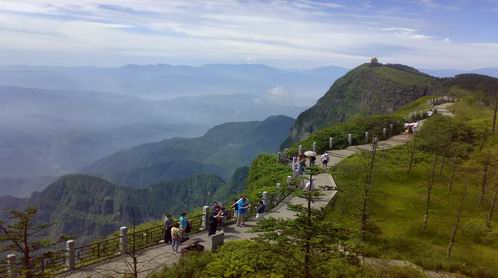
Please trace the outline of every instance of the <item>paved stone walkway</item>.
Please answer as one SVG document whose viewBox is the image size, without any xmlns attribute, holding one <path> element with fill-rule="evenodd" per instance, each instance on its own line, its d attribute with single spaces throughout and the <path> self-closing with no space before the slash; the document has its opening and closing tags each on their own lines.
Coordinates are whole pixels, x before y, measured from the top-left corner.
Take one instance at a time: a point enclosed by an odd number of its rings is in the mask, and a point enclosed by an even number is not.
<svg viewBox="0 0 498 278">
<path fill-rule="evenodd" d="M 96 277 L 113 277 L 120 276 L 119 273 L 129 268 L 131 262 L 130 258 L 124 256 L 97 264 L 88 266 L 69 273 L 59 275 L 59 277 L 77 278 Z M 139 259 L 139 271 L 141 271 L 139 277 L 147 277 L 149 274 L 161 269 L 164 265 L 171 265 L 179 260 L 179 256 L 173 253 L 170 246 L 158 245 L 147 249 Z M 324 186 L 335 188 L 337 187 L 333 177 L 327 173 L 324 173 L 314 176 L 315 188 L 320 189 L 323 195 L 321 199 L 312 204 L 312 208 L 323 208 L 328 205 L 337 193 L 337 190 L 324 190 Z M 292 219 L 296 217 L 295 212 L 288 209 L 288 205 L 306 205 L 306 200 L 299 197 L 289 196 L 272 210 L 266 213 L 266 217 Z M 249 219 L 246 223 L 246 227 L 239 227 L 231 225 L 224 228 L 225 236 L 225 241 L 247 239 L 251 239 L 255 235 L 249 232 L 249 229 L 257 225 L 254 219 Z M 327 152 L 330 156 L 329 166 L 333 166 L 339 163 L 346 158 L 361 151 L 371 151 L 371 144 L 365 144 L 363 145 L 350 146 L 345 149 L 328 151 Z M 379 150 L 389 149 L 407 143 L 411 138 L 406 135 L 397 135 L 385 140 L 379 141 L 378 146 Z M 192 236 L 192 238 L 198 238 L 204 241 L 203 245 L 210 251 L 209 238 L 206 231 Z M 451 103 L 448 103 L 436 106 L 437 110 L 443 115 L 448 116 L 454 116 L 447 109 Z M 317 165 L 321 166 L 321 162 L 318 156 Z"/>
</svg>

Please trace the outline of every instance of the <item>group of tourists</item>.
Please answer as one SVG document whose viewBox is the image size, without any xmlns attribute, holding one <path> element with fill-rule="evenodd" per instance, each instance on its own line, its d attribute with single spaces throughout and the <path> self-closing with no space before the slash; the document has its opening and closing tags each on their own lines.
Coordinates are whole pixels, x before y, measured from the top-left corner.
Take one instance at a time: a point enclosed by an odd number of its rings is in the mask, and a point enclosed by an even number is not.
<svg viewBox="0 0 498 278">
<path fill-rule="evenodd" d="M 295 176 L 302 176 L 307 165 L 307 163 L 306 156 L 303 154 L 299 154 L 293 166 Z M 320 156 L 320 160 L 323 168 L 328 170 L 328 164 L 330 160 L 330 156 L 326 151 L 324 154 Z M 316 156 L 308 156 L 309 163 L 308 161 L 309 168 L 315 166 L 316 162 Z"/>
<path fill-rule="evenodd" d="M 191 231 L 191 223 L 188 219 L 187 212 L 183 212 L 180 216 L 178 221 L 174 222 L 171 215 L 166 215 L 163 220 L 164 224 L 164 243 L 168 245 L 172 245 L 173 252 L 179 253 L 179 247 L 182 241 L 188 240 L 187 234 Z"/>
</svg>

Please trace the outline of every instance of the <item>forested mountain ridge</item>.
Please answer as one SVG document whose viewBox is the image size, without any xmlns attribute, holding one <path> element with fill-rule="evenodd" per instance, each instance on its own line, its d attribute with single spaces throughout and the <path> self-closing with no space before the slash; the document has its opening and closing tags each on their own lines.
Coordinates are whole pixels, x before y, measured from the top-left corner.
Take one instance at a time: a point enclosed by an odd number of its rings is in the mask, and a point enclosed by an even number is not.
<svg viewBox="0 0 498 278">
<path fill-rule="evenodd" d="M 134 216 L 136 223 L 159 220 L 166 212 L 177 216 L 183 211 L 189 211 L 195 208 L 208 204 L 217 198 L 224 198 L 226 192 L 232 192 L 232 188 L 243 187 L 245 184 L 233 184 L 213 175 L 195 175 L 184 180 L 160 183 L 146 188 L 131 188 L 119 186 L 97 177 L 75 174 L 63 176 L 42 191 L 33 193 L 30 198 L 13 200 L 17 208 L 32 206 L 38 208 L 37 220 L 53 224 L 49 229 L 50 238 L 56 239 L 62 235 L 77 238 L 82 242 L 96 239 L 117 231 L 120 226 L 132 224 Z M 235 181 L 240 182 L 244 180 L 248 172 L 246 171 L 239 175 L 243 175 Z"/>
<path fill-rule="evenodd" d="M 498 83 L 498 79 L 484 75 L 474 74 L 464 74 L 449 78 L 437 78 L 421 72 L 409 66 L 394 64 L 366 63 L 352 70 L 342 77 L 336 80 L 324 96 L 318 100 L 316 104 L 298 116 L 289 136 L 283 146 L 286 147 L 309 136 L 313 131 L 330 125 L 334 123 L 343 122 L 357 115 L 387 114 L 402 106 L 423 96 L 432 95 L 444 95 L 451 93 L 458 95 L 457 90 L 470 91 L 475 94 L 480 92 L 489 96 L 495 89 Z"/>
<path fill-rule="evenodd" d="M 174 138 L 155 143 L 144 144 L 115 153 L 84 168 L 81 172 L 102 177 L 117 184 L 138 187 L 145 186 L 163 181 L 170 181 L 184 178 L 199 173 L 208 173 L 218 175 L 224 178 L 231 176 L 236 169 L 243 166 L 248 166 L 255 157 L 261 153 L 277 151 L 281 143 L 285 139 L 295 119 L 285 116 L 272 116 L 263 121 L 239 122 L 226 123 L 210 129 L 204 136 L 190 139 L 184 138 Z"/>
</svg>

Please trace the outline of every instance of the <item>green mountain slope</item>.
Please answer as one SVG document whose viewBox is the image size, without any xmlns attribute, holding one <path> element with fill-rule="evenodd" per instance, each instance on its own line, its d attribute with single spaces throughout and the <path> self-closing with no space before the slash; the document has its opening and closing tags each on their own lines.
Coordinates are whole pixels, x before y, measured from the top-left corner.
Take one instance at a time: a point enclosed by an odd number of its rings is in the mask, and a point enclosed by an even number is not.
<svg viewBox="0 0 498 278">
<path fill-rule="evenodd" d="M 176 138 L 165 140 L 160 142 L 140 145 L 117 153 L 96 162 L 86 167 L 83 172 L 102 177 L 118 184 L 139 187 L 157 183 L 163 181 L 172 181 L 200 173 L 210 173 L 226 178 L 232 175 L 236 168 L 249 165 L 254 158 L 260 153 L 276 151 L 287 135 L 294 121 L 292 118 L 284 116 L 272 116 L 263 121 L 240 122 L 226 123 L 210 129 L 204 136 L 192 139 Z"/>
<path fill-rule="evenodd" d="M 306 139 L 312 132 L 339 122 L 343 122 L 357 115 L 387 114 L 406 104 L 423 96 L 432 95 L 449 95 L 460 96 L 472 94 L 480 96 L 481 100 L 488 102 L 494 99 L 498 85 L 498 79 L 484 75 L 476 74 L 463 74 L 450 78 L 438 78 L 428 75 L 408 66 L 396 64 L 375 64 L 368 63 L 359 66 L 337 80 L 323 97 L 319 99 L 315 105 L 298 116 L 289 136 L 281 147 L 287 147 L 294 143 Z"/>
<path fill-rule="evenodd" d="M 133 214 L 135 216 L 137 223 L 160 219 L 164 213 L 171 213 L 177 216 L 183 211 L 209 204 L 213 200 L 218 189 L 226 186 L 224 181 L 219 177 L 211 175 L 196 175 L 180 181 L 160 183 L 148 188 L 129 188 L 119 186 L 97 177 L 82 175 L 68 175 L 62 177 L 41 192 L 36 192 L 26 201 L 26 205 L 39 208 L 39 220 L 50 223 L 54 223 L 49 232 L 52 237 L 56 238 L 62 235 L 72 236 L 82 241 L 87 241 L 110 234 L 118 230 L 120 226 L 133 224 Z"/>
<path fill-rule="evenodd" d="M 314 131 L 334 123 L 344 121 L 355 115 L 383 114 L 392 112 L 397 108 L 420 97 L 431 94 L 431 90 L 437 79 L 406 66 L 398 65 L 364 64 L 352 70 L 336 81 L 324 96 L 312 107 L 298 116 L 289 137 L 284 145 L 287 146 L 294 142 L 304 139 Z"/>
</svg>

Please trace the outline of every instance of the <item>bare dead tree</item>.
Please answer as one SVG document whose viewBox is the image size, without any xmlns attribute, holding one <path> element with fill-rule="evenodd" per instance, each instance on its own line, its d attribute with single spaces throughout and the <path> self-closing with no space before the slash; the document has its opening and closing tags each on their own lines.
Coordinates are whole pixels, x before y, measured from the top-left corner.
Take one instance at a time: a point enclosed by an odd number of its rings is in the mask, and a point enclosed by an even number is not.
<svg viewBox="0 0 498 278">
<path fill-rule="evenodd" d="M 481 182 L 481 188 L 479 204 L 483 205 L 482 204 L 484 200 L 487 188 L 488 182 L 488 176 L 489 166 L 490 160 L 489 162 L 489 157 L 486 155 L 483 165 L 483 170 Z"/>
<path fill-rule="evenodd" d="M 408 174 L 410 174 L 413 166 L 413 163 L 415 155 L 417 144 L 417 132 L 415 132 L 414 136 L 413 143 L 411 151 L 410 160 L 408 170 Z"/>
<path fill-rule="evenodd" d="M 464 185 L 464 189 L 462 195 L 460 203 L 457 209 L 456 216 L 455 224 L 454 225 L 451 233 L 451 237 L 447 252 L 447 258 L 450 258 L 453 246 L 454 246 L 455 241 L 460 222 L 465 200 L 467 195 L 468 184 L 467 180 Z"/>
<path fill-rule="evenodd" d="M 446 160 L 446 155 L 443 155 L 441 160 L 439 172 L 439 175 L 443 175 L 442 174 Z"/>
<path fill-rule="evenodd" d="M 377 137 L 375 137 L 372 143 L 372 154 L 371 159 L 369 164 L 369 168 L 366 176 L 363 197 L 363 204 L 361 210 L 361 223 L 360 227 L 361 239 L 363 242 L 366 238 L 369 219 L 368 212 L 369 192 L 371 187 L 372 181 L 372 176 L 377 148 Z"/>
<path fill-rule="evenodd" d="M 458 167 L 458 157 L 459 156 L 455 155 L 453 161 L 451 169 L 451 172 L 448 183 L 448 188 L 449 192 L 452 192 L 452 190 L 455 174 Z"/>
<path fill-rule="evenodd" d="M 438 158 L 438 150 L 435 150 L 434 154 L 434 158 L 432 166 L 431 174 L 427 187 L 427 192 L 426 205 L 424 219 L 423 230 L 427 232 L 427 227 L 429 215 L 431 198 L 435 175 L 437 162 Z"/>
<path fill-rule="evenodd" d="M 488 215 L 486 222 L 487 227 L 490 229 L 492 229 L 492 227 L 491 223 L 493 218 L 494 212 L 496 206 L 498 194 L 498 182 L 496 179 L 495 181 L 494 194 L 491 206 L 489 210 Z M 496 174 L 496 170 L 495 168 L 495 172 Z"/>
<path fill-rule="evenodd" d="M 495 102 L 493 118 L 492 125 L 492 133 L 493 135 L 496 134 L 496 122 L 497 118 L 498 104 L 498 92 L 495 97 Z"/>
</svg>

